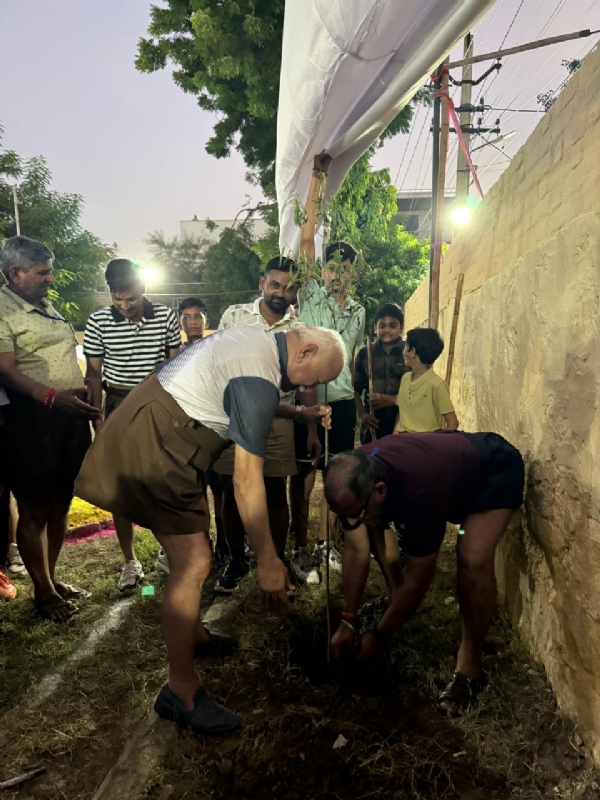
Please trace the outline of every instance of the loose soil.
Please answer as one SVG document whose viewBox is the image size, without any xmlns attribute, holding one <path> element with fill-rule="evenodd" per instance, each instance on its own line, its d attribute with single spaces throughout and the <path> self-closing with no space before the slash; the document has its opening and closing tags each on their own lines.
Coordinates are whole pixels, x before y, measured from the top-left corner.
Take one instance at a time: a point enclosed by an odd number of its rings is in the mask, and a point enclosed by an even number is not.
<svg viewBox="0 0 600 800">
<path fill-rule="evenodd" d="M 327 664 L 327 631 L 324 588 L 299 590 L 293 609 L 286 618 L 268 615 L 260 608 L 255 580 L 250 576 L 241 587 L 237 610 L 219 622 L 219 628 L 240 636 L 241 652 L 225 666 L 198 662 L 206 689 L 242 715 L 243 729 L 227 739 L 202 740 L 180 731 L 163 759 L 154 765 L 149 786 L 138 786 L 138 797 L 148 800 L 238 800 L 272 798 L 291 800 L 390 798 L 397 800 L 551 800 L 597 800 L 600 794 L 599 774 L 589 765 L 577 730 L 559 713 L 542 669 L 532 662 L 508 624 L 499 616 L 489 637 L 486 660 L 490 681 L 477 709 L 464 720 L 449 721 L 435 714 L 435 698 L 451 674 L 460 632 L 454 592 L 453 541 L 444 547 L 436 581 L 418 614 L 395 639 L 381 663 L 364 669 Z M 90 800 L 137 726 L 151 708 L 155 694 L 165 680 L 165 654 L 159 619 L 161 582 L 151 571 L 156 547 L 149 533 L 140 533 L 140 554 L 157 595 L 136 600 L 122 628 L 105 636 L 93 657 L 66 668 L 64 681 L 55 695 L 27 714 L 23 711 L 32 685 L 58 665 L 87 637 L 115 600 L 114 586 L 120 565 L 115 538 L 68 547 L 61 558 L 65 577 L 94 590 L 94 598 L 70 625 L 62 627 L 36 621 L 25 598 L 7 607 L 2 619 L 0 652 L 2 719 L 0 734 L 0 781 L 42 764 L 47 774 L 2 795 L 15 800 Z M 384 591 L 374 563 L 366 600 L 377 600 Z M 339 580 L 332 580 L 332 626 L 341 605 Z M 157 722 L 157 737 L 171 723 Z M 365 628 L 376 620 L 365 618 Z"/>
</svg>

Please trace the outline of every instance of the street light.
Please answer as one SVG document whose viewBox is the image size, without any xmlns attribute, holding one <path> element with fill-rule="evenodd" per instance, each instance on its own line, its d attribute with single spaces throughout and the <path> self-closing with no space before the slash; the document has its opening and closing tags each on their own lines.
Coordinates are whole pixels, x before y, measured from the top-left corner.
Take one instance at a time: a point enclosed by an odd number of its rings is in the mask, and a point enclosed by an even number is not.
<svg viewBox="0 0 600 800">
<path fill-rule="evenodd" d="M 451 219 L 455 226 L 460 227 L 464 227 L 470 223 L 474 212 L 480 204 L 481 200 L 477 197 L 470 196 L 462 202 L 456 203 L 452 207 L 450 213 Z"/>
</svg>

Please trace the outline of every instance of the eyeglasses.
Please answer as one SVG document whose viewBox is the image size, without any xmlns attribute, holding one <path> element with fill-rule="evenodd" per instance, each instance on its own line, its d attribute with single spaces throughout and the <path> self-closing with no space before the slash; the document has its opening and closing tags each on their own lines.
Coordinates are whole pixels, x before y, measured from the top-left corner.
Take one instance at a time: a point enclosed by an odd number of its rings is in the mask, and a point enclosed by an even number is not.
<svg viewBox="0 0 600 800">
<path fill-rule="evenodd" d="M 352 515 L 354 522 L 350 522 L 348 517 L 342 515 L 338 515 L 341 523 L 344 530 L 349 531 L 353 531 L 359 528 L 363 524 L 370 501 L 371 500 L 372 492 L 370 492 L 362 509 L 359 513 L 358 516 Z"/>
</svg>

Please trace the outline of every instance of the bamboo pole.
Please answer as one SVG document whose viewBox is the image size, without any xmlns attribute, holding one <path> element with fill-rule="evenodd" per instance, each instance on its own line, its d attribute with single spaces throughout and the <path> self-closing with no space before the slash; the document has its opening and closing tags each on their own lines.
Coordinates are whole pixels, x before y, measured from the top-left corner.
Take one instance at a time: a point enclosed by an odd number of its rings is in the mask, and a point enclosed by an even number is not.
<svg viewBox="0 0 600 800">
<path fill-rule="evenodd" d="M 367 338 L 367 362 L 368 380 L 369 402 L 369 413 L 372 414 L 373 413 L 372 404 L 372 400 L 371 400 L 374 389 L 373 382 L 372 349 L 372 343 L 371 338 L 369 335 Z"/>
<path fill-rule="evenodd" d="M 431 294 L 429 322 L 430 327 L 437 329 L 439 316 L 439 288 L 444 212 L 445 182 L 449 132 L 449 110 L 448 89 L 449 85 L 447 63 L 447 59 L 442 66 L 441 87 L 441 123 L 438 167 L 436 183 L 436 213 L 434 239 L 431 244 L 433 251 L 431 274 Z"/>
<path fill-rule="evenodd" d="M 464 279 L 464 272 L 458 275 L 457 283 L 450 339 L 449 345 L 447 366 L 446 373 L 446 383 L 450 385 L 452 375 L 456 336 L 457 332 L 458 321 L 461 303 Z"/>
</svg>

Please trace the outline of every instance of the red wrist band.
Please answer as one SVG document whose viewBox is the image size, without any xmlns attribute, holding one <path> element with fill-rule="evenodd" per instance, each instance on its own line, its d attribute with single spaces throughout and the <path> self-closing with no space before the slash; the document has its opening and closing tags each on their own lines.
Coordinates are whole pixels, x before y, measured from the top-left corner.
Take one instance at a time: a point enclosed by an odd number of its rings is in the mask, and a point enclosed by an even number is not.
<svg viewBox="0 0 600 800">
<path fill-rule="evenodd" d="M 357 613 L 343 611 L 340 615 L 340 619 L 346 620 L 359 621 L 360 617 Z"/>
<path fill-rule="evenodd" d="M 57 393 L 57 390 L 53 388 L 49 389 L 44 398 L 43 403 L 47 407 L 53 408 L 55 398 Z"/>
</svg>

